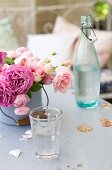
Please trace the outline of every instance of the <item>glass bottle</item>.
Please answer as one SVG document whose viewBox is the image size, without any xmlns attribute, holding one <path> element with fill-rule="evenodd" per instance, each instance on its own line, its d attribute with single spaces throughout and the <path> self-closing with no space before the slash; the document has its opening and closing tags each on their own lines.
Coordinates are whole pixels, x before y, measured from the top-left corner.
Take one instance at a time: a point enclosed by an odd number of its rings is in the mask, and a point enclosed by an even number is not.
<svg viewBox="0 0 112 170">
<path fill-rule="evenodd" d="M 94 45 L 94 41 L 90 38 L 91 36 L 91 34 L 92 30 L 94 34 L 91 17 L 90 15 L 83 15 L 85 16 L 81 16 L 81 29 L 82 33 L 78 49 L 77 48 L 77 53 L 75 57 L 74 74 L 74 82 L 75 90 L 76 102 L 79 107 L 84 108 L 93 108 L 97 106 L 99 101 L 100 83 L 100 69 L 98 60 L 96 52 Z"/>
</svg>

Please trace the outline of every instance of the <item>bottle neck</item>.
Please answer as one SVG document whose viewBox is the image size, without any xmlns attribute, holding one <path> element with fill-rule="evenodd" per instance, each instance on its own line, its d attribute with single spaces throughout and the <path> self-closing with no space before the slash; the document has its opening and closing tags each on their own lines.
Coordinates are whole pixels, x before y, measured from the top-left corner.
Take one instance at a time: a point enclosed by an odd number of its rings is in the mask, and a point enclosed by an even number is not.
<svg viewBox="0 0 112 170">
<path fill-rule="evenodd" d="M 82 28 L 82 35 L 86 36 L 88 39 L 91 35 L 91 28 L 86 29 L 88 28 Z"/>
</svg>

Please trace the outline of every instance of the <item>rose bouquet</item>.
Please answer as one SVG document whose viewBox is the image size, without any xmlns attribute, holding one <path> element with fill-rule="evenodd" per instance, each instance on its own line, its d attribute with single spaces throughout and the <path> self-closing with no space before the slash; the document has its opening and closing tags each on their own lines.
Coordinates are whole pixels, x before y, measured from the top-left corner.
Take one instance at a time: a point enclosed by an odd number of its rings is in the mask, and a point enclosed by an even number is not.
<svg viewBox="0 0 112 170">
<path fill-rule="evenodd" d="M 72 77 L 71 73 L 67 67 L 68 63 L 66 62 L 63 63 L 59 66 L 53 66 L 50 57 L 46 58 L 46 60 L 41 60 L 36 57 L 34 57 L 32 53 L 26 48 L 24 47 L 20 47 L 14 51 L 2 52 L 0 52 L 0 107 L 8 107 L 15 106 L 15 114 L 18 115 L 24 115 L 29 113 L 30 109 L 27 105 L 27 101 L 29 103 L 32 96 L 32 91 L 33 93 L 37 91 L 39 91 L 42 87 L 45 91 L 44 86 L 44 85 L 48 85 L 53 84 L 54 88 L 54 91 L 58 91 L 64 93 L 72 86 Z M 52 56 L 56 55 L 55 54 L 54 52 L 51 56 Z"/>
</svg>

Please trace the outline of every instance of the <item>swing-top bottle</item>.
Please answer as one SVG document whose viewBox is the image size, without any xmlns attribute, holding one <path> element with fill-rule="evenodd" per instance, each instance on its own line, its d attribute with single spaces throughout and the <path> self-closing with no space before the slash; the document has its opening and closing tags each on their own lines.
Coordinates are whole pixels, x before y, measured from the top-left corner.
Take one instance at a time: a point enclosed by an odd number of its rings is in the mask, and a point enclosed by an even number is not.
<svg viewBox="0 0 112 170">
<path fill-rule="evenodd" d="M 95 36 L 95 34 L 93 30 L 92 22 L 91 17 L 90 15 L 83 15 L 85 16 L 81 16 L 81 37 L 78 49 L 77 48 L 77 53 L 75 57 L 74 72 L 74 81 L 76 101 L 77 105 L 82 108 L 92 108 L 97 106 L 99 102 L 100 80 L 100 71 L 99 64 L 96 52 L 94 45 L 94 41 L 91 37 L 91 33 L 94 33 L 93 35 Z"/>
</svg>

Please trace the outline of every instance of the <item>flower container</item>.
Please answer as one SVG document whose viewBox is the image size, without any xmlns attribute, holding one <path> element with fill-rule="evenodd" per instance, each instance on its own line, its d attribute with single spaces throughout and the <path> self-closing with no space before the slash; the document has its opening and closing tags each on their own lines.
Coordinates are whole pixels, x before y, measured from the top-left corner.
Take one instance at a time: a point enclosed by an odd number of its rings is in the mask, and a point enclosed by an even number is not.
<svg viewBox="0 0 112 170">
<path fill-rule="evenodd" d="M 17 125 L 28 125 L 29 123 L 29 117 L 28 113 L 27 115 L 17 115 L 14 113 L 15 107 L 13 106 L 9 107 L 1 107 L 1 108 L 5 114 L 4 114 L 0 111 L 1 112 L 0 115 L 0 122 L 1 122 L 8 125 L 14 125 L 12 126 Z M 32 93 L 32 97 L 30 101 L 27 105 L 30 109 L 32 109 L 42 105 L 42 101 L 41 90 L 38 91 L 34 93 Z"/>
</svg>

